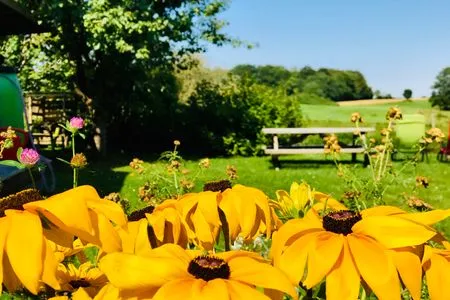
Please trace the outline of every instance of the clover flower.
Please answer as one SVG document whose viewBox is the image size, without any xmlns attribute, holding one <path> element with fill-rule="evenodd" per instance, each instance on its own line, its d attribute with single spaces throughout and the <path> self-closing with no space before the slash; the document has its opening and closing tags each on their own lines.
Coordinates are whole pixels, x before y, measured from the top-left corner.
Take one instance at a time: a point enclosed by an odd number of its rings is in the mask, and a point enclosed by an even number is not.
<svg viewBox="0 0 450 300">
<path fill-rule="evenodd" d="M 85 124 L 84 119 L 80 117 L 74 117 L 70 119 L 69 123 L 71 128 L 76 129 L 78 130 L 83 128 Z"/>
<path fill-rule="evenodd" d="M 40 159 L 40 157 L 39 153 L 35 150 L 31 148 L 26 148 L 22 150 L 19 155 L 18 158 L 21 164 L 22 164 L 29 168 L 34 166 Z"/>
</svg>

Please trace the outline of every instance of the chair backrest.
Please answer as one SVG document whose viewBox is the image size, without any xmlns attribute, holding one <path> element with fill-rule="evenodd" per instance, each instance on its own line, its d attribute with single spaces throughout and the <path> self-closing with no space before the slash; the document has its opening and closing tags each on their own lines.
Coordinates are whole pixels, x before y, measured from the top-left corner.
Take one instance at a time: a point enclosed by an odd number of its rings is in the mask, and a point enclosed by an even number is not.
<svg viewBox="0 0 450 300">
<path fill-rule="evenodd" d="M 396 147 L 405 148 L 410 148 L 418 143 L 421 138 L 425 135 L 425 116 L 421 114 L 404 114 L 402 120 L 396 121 L 395 128 L 395 133 L 398 145 Z"/>
</svg>

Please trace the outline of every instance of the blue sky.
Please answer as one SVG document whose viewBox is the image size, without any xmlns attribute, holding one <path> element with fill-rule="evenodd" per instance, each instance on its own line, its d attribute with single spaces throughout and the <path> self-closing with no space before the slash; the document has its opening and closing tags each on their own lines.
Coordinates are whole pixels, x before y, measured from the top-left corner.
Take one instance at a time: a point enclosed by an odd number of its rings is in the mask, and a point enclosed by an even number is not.
<svg viewBox="0 0 450 300">
<path fill-rule="evenodd" d="M 323 67 L 358 70 L 364 74 L 369 84 L 374 90 L 378 89 L 383 93 L 389 93 L 399 98 L 405 88 L 411 88 L 415 97 L 431 95 L 431 87 L 439 71 L 450 64 L 450 1 L 446 0 L 255 0 L 233 0 L 222 17 L 230 23 L 224 31 L 233 36 L 260 45 L 254 49 L 210 46 L 204 57 L 209 67 L 231 68 L 236 65 L 246 63 L 258 65 L 271 64 L 284 66 L 288 68 L 300 68 L 306 65 L 316 68 Z"/>
</svg>

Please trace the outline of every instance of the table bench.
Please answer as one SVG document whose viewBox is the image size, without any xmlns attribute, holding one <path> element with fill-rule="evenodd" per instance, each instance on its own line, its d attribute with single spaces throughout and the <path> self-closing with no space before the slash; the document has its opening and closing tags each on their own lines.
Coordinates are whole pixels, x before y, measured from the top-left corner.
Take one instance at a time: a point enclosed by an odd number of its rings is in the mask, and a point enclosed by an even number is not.
<svg viewBox="0 0 450 300">
<path fill-rule="evenodd" d="M 265 154 L 272 156 L 272 160 L 275 164 L 279 164 L 278 156 L 283 155 L 306 154 L 319 154 L 324 153 L 324 145 L 312 146 L 302 146 L 293 148 L 291 147 L 280 147 L 278 140 L 278 135 L 301 135 L 305 136 L 312 135 L 318 135 L 322 138 L 327 135 L 332 134 L 351 133 L 353 134 L 352 143 L 351 145 L 342 146 L 340 153 L 348 153 L 352 154 L 352 161 L 356 162 L 356 154 L 365 152 L 365 149 L 361 146 L 356 145 L 356 140 L 359 135 L 355 134 L 356 128 L 352 127 L 327 127 L 321 128 L 313 127 L 309 128 L 304 127 L 300 128 L 263 128 L 262 133 L 272 135 L 273 144 L 271 148 L 265 148 Z M 367 132 L 374 132 L 376 128 L 370 127 L 363 127 L 358 129 L 363 137 Z"/>
</svg>

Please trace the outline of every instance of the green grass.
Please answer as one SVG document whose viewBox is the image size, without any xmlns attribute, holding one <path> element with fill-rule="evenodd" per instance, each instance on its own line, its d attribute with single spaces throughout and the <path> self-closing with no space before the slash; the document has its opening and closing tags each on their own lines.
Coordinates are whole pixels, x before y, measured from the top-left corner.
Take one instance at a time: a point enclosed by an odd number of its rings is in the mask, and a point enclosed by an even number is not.
<svg viewBox="0 0 450 300">
<path fill-rule="evenodd" d="M 389 108 L 393 106 L 398 106 L 401 110 L 403 114 L 423 113 L 425 116 L 428 123 L 431 123 L 432 114 L 435 114 L 436 122 L 437 127 L 441 128 L 446 133 L 447 131 L 448 121 L 450 117 L 450 111 L 444 112 L 432 107 L 428 101 L 406 101 L 398 103 L 358 106 L 335 106 L 309 105 L 305 104 L 301 106 L 302 112 L 305 117 L 307 126 L 311 127 L 320 126 L 353 126 L 350 122 L 350 117 L 353 112 L 359 112 L 362 116 L 364 120 L 364 126 L 375 126 L 379 123 L 381 127 L 385 123 L 384 118 Z"/>
</svg>

